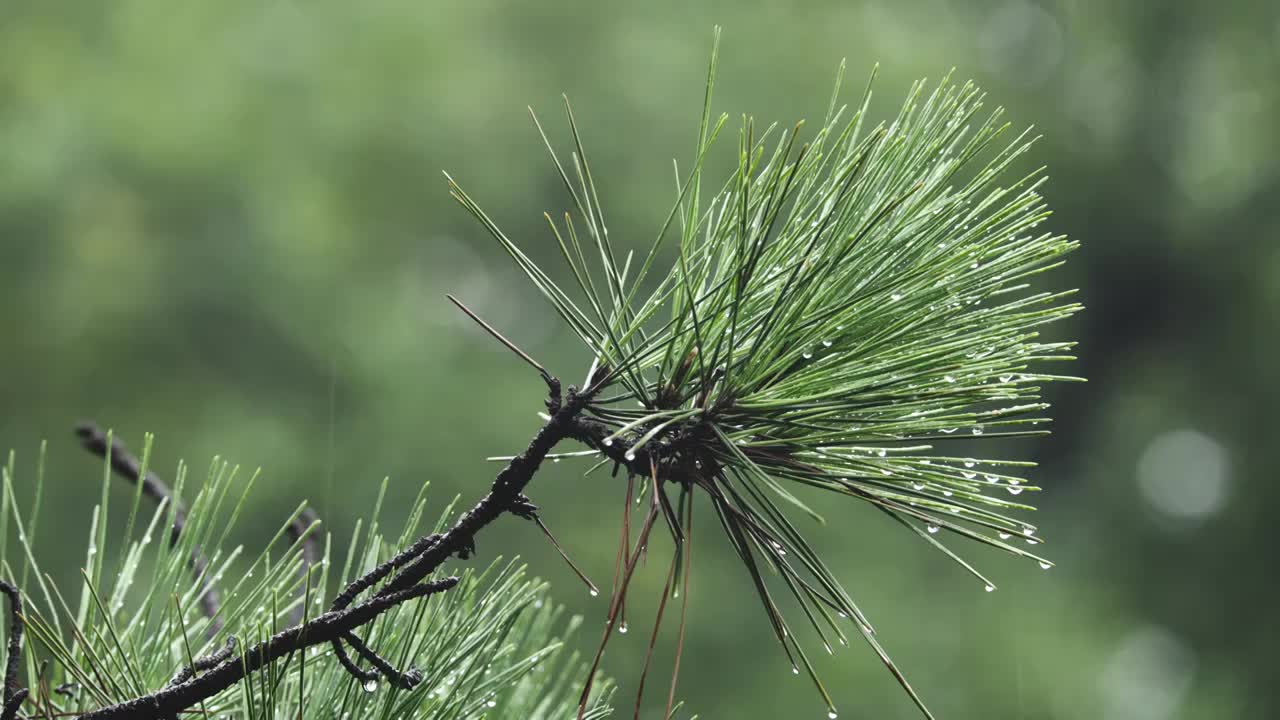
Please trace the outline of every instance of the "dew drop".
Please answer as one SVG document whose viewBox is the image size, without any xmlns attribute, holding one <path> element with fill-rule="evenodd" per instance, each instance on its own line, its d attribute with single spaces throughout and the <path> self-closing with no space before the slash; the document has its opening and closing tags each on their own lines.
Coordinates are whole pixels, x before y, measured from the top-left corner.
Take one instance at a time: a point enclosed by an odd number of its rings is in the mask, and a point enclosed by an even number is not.
<svg viewBox="0 0 1280 720">
<path fill-rule="evenodd" d="M 378 688 L 378 684 L 377 680 L 373 679 L 369 679 L 364 682 L 362 686 L 363 690 L 367 693 L 371 693 L 375 692 Z"/>
<path fill-rule="evenodd" d="M 835 710 L 830 710 L 827 715 L 829 720 L 835 720 L 839 716 Z"/>
<path fill-rule="evenodd" d="M 944 434 L 951 434 L 956 432 L 958 428 L 940 428 L 940 432 Z"/>
<path fill-rule="evenodd" d="M 972 428 L 972 434 L 976 436 L 978 435 L 982 435 L 984 431 L 981 426 L 976 426 Z"/>
<path fill-rule="evenodd" d="M 796 675 L 798 675 L 800 671 L 799 670 L 798 666 L 794 665 L 792 665 L 792 673 Z"/>
<path fill-rule="evenodd" d="M 925 485 L 923 482 L 912 482 L 911 485 L 912 489 L 919 491 L 924 489 Z"/>
<path fill-rule="evenodd" d="M 951 375 L 947 375 L 943 378 L 945 382 L 950 383 L 955 383 L 956 379 L 952 376 Z"/>
<path fill-rule="evenodd" d="M 992 592 L 995 590 L 995 586 L 990 584 L 987 584 L 984 588 L 986 592 Z"/>
<path fill-rule="evenodd" d="M 804 352 L 802 355 L 803 359 L 812 359 L 814 353 L 810 352 Z"/>
<path fill-rule="evenodd" d="M 899 293 L 893 293 L 891 296 L 891 300 L 896 302 L 902 298 L 902 295 Z"/>
<path fill-rule="evenodd" d="M 970 468 L 975 467 L 976 461 L 972 459 L 967 459 L 962 463 L 966 468 Z"/>
<path fill-rule="evenodd" d="M 591 597 L 595 597 L 599 594 L 597 589 L 596 588 L 592 588 L 588 590 Z"/>
<path fill-rule="evenodd" d="M 636 458 L 634 451 L 627 451 L 623 457 L 628 461 L 634 461 Z"/>
<path fill-rule="evenodd" d="M 614 442 L 612 438 L 605 438 L 603 441 L 603 445 L 607 447 L 612 446 Z"/>
<path fill-rule="evenodd" d="M 553 458 L 553 463 L 559 463 L 561 462 L 561 458 L 557 457 L 555 458 Z"/>
<path fill-rule="evenodd" d="M 825 347 L 830 347 L 834 344 L 832 340 L 823 340 L 821 344 Z"/>
<path fill-rule="evenodd" d="M 1027 526 L 1022 529 L 1023 536 L 1030 536 L 1034 534 L 1035 530 L 1033 527 Z"/>
<path fill-rule="evenodd" d="M 1053 565 L 1049 562 L 1045 561 L 1041 561 L 1038 563 L 1040 568 L 1044 570 L 1048 570 Z"/>
<path fill-rule="evenodd" d="M 876 454 L 880 457 L 885 457 L 887 453 L 887 451 L 883 449 L 879 449 Z"/>
<path fill-rule="evenodd" d="M 927 531 L 931 534 L 935 534 L 939 531 L 940 527 L 938 525 L 930 523 L 926 527 Z"/>
<path fill-rule="evenodd" d="M 945 490 L 945 488 L 942 492 L 945 497 L 951 497 L 954 493 L 950 490 Z"/>
<path fill-rule="evenodd" d="M 486 702 L 486 706 L 489 708 L 493 708 L 496 707 L 497 703 L 496 701 L 491 699 Z"/>
<path fill-rule="evenodd" d="M 1011 536 L 1009 533 L 1005 532 L 999 532 L 998 535 L 1000 539 L 1005 540 L 1009 539 Z"/>
<path fill-rule="evenodd" d="M 965 479 L 972 479 L 976 477 L 976 473 L 971 471 L 962 471 L 961 474 Z"/>
<path fill-rule="evenodd" d="M 618 632 L 625 635 L 628 631 L 628 625 L 624 622 L 618 626 Z"/>
<path fill-rule="evenodd" d="M 1023 488 L 1015 485 L 1011 485 L 1007 487 L 1008 492 L 1012 495 L 1017 495 L 1023 492 Z"/>
<path fill-rule="evenodd" d="M 998 482 L 998 477 L 994 475 L 985 475 L 985 480 L 989 483 L 993 483 L 993 484 Z"/>
</svg>

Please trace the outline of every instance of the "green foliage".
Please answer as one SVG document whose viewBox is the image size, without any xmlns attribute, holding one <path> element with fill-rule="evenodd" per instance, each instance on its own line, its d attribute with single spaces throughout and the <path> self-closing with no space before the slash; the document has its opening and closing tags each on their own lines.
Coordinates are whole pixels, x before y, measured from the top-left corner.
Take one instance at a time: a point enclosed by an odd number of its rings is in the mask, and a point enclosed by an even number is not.
<svg viewBox="0 0 1280 720">
<path fill-rule="evenodd" d="M 848 617 L 922 709 L 927 710 L 876 640 L 871 625 L 783 509 L 792 506 L 821 521 L 823 516 L 793 492 L 809 486 L 867 502 L 955 560 L 991 591 L 996 585 L 934 537 L 941 529 L 1050 567 L 1051 563 L 1019 545 L 1040 543 L 1035 526 L 1012 514 L 1032 507 L 1012 497 L 1036 489 L 1016 473 L 1024 463 L 953 456 L 938 446 L 957 439 L 1042 435 L 1041 383 L 1069 378 L 1041 371 L 1041 363 L 1070 359 L 1071 342 L 1041 342 L 1038 328 L 1078 311 L 1067 292 L 1035 291 L 1033 277 L 1058 266 L 1077 243 L 1037 227 L 1050 215 L 1038 190 L 1046 178 L 1040 170 L 1006 180 L 1033 143 L 1027 131 L 1010 138 L 1000 109 L 983 116 L 983 96 L 973 84 L 944 80 L 930 93 L 918 82 L 888 126 L 867 121 L 870 85 L 856 107 L 841 106 L 834 95 L 824 124 L 805 142 L 800 124 L 785 132 L 744 119 L 738 138 L 736 170 L 706 192 L 704 159 L 728 119 L 710 112 L 716 60 L 714 52 L 692 168 L 677 175 L 677 199 L 648 250 L 639 258 L 613 242 L 575 118 L 567 112 L 574 145 L 568 162 L 550 151 L 577 214 L 547 220 L 576 287 L 572 293 L 555 282 L 451 180 L 454 195 L 493 235 L 588 349 L 594 365 L 609 369 L 621 392 L 590 410 L 613 431 L 603 444 L 624 443 L 631 461 L 645 448 L 672 447 L 695 436 L 697 448 L 683 451 L 696 469 L 690 482 L 706 490 L 727 534 L 754 581 L 777 638 L 797 669 L 805 667 L 835 714 L 835 707 L 775 601 L 767 575 L 777 575 L 826 649 L 846 640 L 840 620 Z M 674 265 L 653 273 L 665 241 L 674 233 L 678 244 Z"/>
<path fill-rule="evenodd" d="M 284 547 L 285 530 L 306 504 L 300 505 L 268 546 L 246 563 L 242 546 L 231 544 L 237 521 L 249 504 L 256 474 L 244 481 L 238 468 L 216 458 L 195 494 L 176 545 L 167 542 L 175 508 L 166 500 L 146 519 L 138 492 L 128 510 L 128 530 L 121 541 L 107 534 L 110 469 L 104 466 L 103 497 L 92 516 L 78 603 L 46 575 L 28 538 L 41 514 L 21 512 L 13 490 L 13 462 L 4 470 L 0 556 L 7 558 L 12 534 L 21 565 L 4 564 L 3 577 L 21 583 L 27 595 L 25 665 L 39 713 L 75 713 L 144 695 L 165 686 L 180 668 L 221 648 L 234 635 L 240 651 L 297 621 L 324 612 L 335 588 L 377 565 L 428 528 L 424 484 L 400 534 L 389 536 L 377 521 L 386 489 L 384 481 L 366 529 L 356 528 L 344 554 L 315 523 L 306 532 L 324 548 L 317 562 L 307 567 L 301 556 L 306 537 Z M 404 667 L 417 667 L 425 679 L 412 690 L 358 683 L 319 645 L 271 664 L 203 706 L 202 711 L 230 718 L 308 717 L 449 718 L 517 717 L 549 720 L 568 716 L 578 705 L 573 679 L 584 673 L 581 661 L 561 644 L 581 623 L 545 600 L 545 584 L 529 578 L 517 562 L 497 560 L 483 570 L 461 569 L 462 582 L 452 590 L 394 608 L 359 632 L 381 653 Z M 199 599 L 211 587 L 221 591 L 220 632 L 211 632 L 212 619 L 202 615 Z M 587 717 L 604 718 L 611 689 L 605 682 Z M 189 560 L 195 552 L 208 558 L 206 574 L 194 578 Z M 189 473 L 181 464 L 175 477 L 174 495 L 180 497 Z M 454 512 L 451 504 L 434 524 L 440 530 Z M 43 454 L 36 484 L 38 498 L 43 488 Z M 50 689 L 71 682 L 70 696 Z"/>
</svg>

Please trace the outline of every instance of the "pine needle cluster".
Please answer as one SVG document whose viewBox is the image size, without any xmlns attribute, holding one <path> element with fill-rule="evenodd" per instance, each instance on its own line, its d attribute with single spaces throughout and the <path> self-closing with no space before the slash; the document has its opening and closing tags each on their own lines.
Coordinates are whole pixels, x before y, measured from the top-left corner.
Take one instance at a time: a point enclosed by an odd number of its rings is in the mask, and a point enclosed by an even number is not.
<svg viewBox="0 0 1280 720">
<path fill-rule="evenodd" d="M 835 707 L 776 597 L 780 593 L 798 600 L 803 623 L 828 650 L 850 631 L 866 640 L 925 713 L 924 704 L 885 652 L 867 619 L 792 518 L 797 512 L 815 519 L 850 512 L 843 497 L 867 503 L 952 558 L 991 592 L 996 584 L 941 542 L 949 534 L 1050 566 L 1034 549 L 1043 539 L 1022 514 L 1036 488 L 1022 476 L 1029 463 L 948 453 L 959 439 L 1024 437 L 1047 433 L 1043 383 L 1078 379 L 1046 372 L 1046 365 L 1071 358 L 1072 343 L 1043 340 L 1040 329 L 1079 310 L 1069 292 L 1044 290 L 1037 276 L 1062 264 L 1077 243 L 1040 227 L 1050 214 L 1042 196 L 1043 168 L 1013 175 L 1035 140 L 1029 131 L 1013 134 L 1000 109 L 984 112 L 984 95 L 971 83 L 915 84 L 894 118 L 876 125 L 868 118 L 871 82 L 853 107 L 839 104 L 843 65 L 824 123 L 809 137 L 800 123 L 786 130 L 744 119 L 736 139 L 736 169 L 712 183 L 704 161 L 728 119 L 710 111 L 716 61 L 713 53 L 693 162 L 676 170 L 677 198 L 646 252 L 627 251 L 611 232 L 575 117 L 565 102 L 573 150 L 561 157 L 537 124 L 572 203 L 572 211 L 546 221 L 572 281 L 563 286 L 537 264 L 450 178 L 453 194 L 501 245 L 585 347 L 606 394 L 586 407 L 591 429 L 579 434 L 590 450 L 567 454 L 611 462 L 652 486 L 669 531 L 683 549 L 685 508 L 691 493 L 704 495 L 758 591 L 770 626 L 796 671 L 810 675 L 835 718 Z M 829 500 L 803 490 L 828 490 Z"/>
<path fill-rule="evenodd" d="M 43 452 L 34 480 L 35 500 L 31 512 L 22 512 L 14 492 L 15 462 L 4 468 L 0 513 L 0 557 L 21 559 L 3 564 L 2 575 L 27 591 L 22 615 L 26 638 L 20 660 L 30 691 L 23 709 L 29 717 L 65 717 L 122 703 L 182 681 L 194 666 L 197 674 L 219 660 L 245 653 L 285 627 L 306 622 L 325 611 L 332 588 L 367 572 L 426 530 L 439 531 L 456 513 L 452 503 L 433 522 L 426 513 L 427 485 L 423 485 L 401 532 L 390 536 L 378 521 L 386 489 L 384 480 L 367 521 L 358 523 L 349 540 L 340 544 L 298 506 L 265 548 L 249 559 L 243 546 L 231 543 L 256 481 L 223 459 L 214 459 L 187 509 L 177 507 L 188 482 L 188 466 L 179 465 L 171 495 L 149 510 L 141 482 L 123 517 L 127 517 L 124 536 L 108 534 L 110 477 L 104 476 L 101 498 L 87 524 L 89 536 L 78 593 L 64 593 L 40 565 L 38 549 L 31 541 L 41 522 L 40 499 L 43 493 Z M 528 577 L 520 564 L 499 559 L 484 568 L 461 570 L 459 583 L 447 592 L 391 609 L 361 630 L 367 643 L 402 667 L 413 667 L 419 680 L 411 690 L 375 680 L 359 681 L 334 660 L 333 651 L 319 645 L 292 652 L 193 709 L 212 717 L 252 719 L 312 717 L 468 719 L 514 717 L 548 720 L 570 716 L 579 704 L 571 684 L 586 668 L 563 643 L 581 623 L 548 600 L 545 583 Z M 609 682 L 592 699 L 588 717 L 597 719 L 608 715 Z M 148 437 L 140 474 L 146 476 L 151 443 Z M 217 593 L 212 616 L 206 598 Z M 205 560 L 193 573 L 192 557 Z"/>
</svg>

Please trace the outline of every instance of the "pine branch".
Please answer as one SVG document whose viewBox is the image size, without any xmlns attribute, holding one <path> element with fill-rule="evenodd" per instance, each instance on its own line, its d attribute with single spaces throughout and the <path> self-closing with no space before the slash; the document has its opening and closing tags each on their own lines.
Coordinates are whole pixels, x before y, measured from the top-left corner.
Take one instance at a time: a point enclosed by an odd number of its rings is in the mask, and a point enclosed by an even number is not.
<svg viewBox="0 0 1280 720">
<path fill-rule="evenodd" d="M 932 714 L 878 641 L 865 616 L 787 514 L 793 507 L 821 524 L 824 517 L 798 489 L 814 488 L 868 504 L 911 530 L 993 591 L 997 586 L 935 537 L 941 530 L 1051 567 L 1053 563 L 1020 546 L 1042 543 L 1036 527 L 1012 513 L 1035 508 L 1007 497 L 1038 490 L 1009 470 L 1028 463 L 958 457 L 939 451 L 957 439 L 1043 436 L 1042 383 L 1078 379 L 1042 372 L 1041 363 L 1071 360 L 1072 342 L 1043 342 L 1041 329 L 1080 310 L 1067 292 L 1032 292 L 1032 281 L 1061 264 L 1077 244 L 1063 236 L 1036 230 L 1051 214 L 1041 194 L 1043 167 L 1005 181 L 1036 140 L 1026 131 L 1011 138 L 999 107 L 982 118 L 984 95 L 971 83 L 914 84 L 893 121 L 875 126 L 868 119 L 870 85 L 852 106 L 841 106 L 842 64 L 825 120 L 811 138 L 801 139 L 802 122 L 783 132 L 745 118 L 737 142 L 737 165 L 704 195 L 705 157 L 729 116 L 710 111 L 718 52 L 713 48 L 691 170 L 677 174 L 677 198 L 642 262 L 619 261 L 578 125 L 568 112 L 573 162 L 562 162 L 534 118 L 578 217 L 548 222 L 574 285 L 562 287 L 447 174 L 450 192 L 510 257 L 588 351 L 592 364 L 610 367 L 619 392 L 573 420 L 569 436 L 591 448 L 589 455 L 647 483 L 683 558 L 683 526 L 663 488 L 704 493 L 754 585 L 775 637 L 796 672 L 806 672 L 833 718 L 837 710 L 775 595 L 790 596 L 828 653 L 852 625 L 927 718 Z M 670 266 L 645 283 L 668 234 L 678 242 Z M 492 336 L 524 356 L 507 338 L 482 322 Z"/>
<path fill-rule="evenodd" d="M 194 670 L 175 677 L 175 682 L 155 692 L 83 714 L 81 720 L 142 720 L 168 717 L 198 705 L 275 660 L 312 646 L 331 642 L 341 651 L 340 642 L 347 642 L 376 667 L 380 675 L 401 686 L 412 686 L 421 678 L 411 669 L 402 673 L 357 638 L 353 631 L 374 621 L 379 615 L 410 600 L 448 590 L 458 583 L 457 577 L 425 581 L 447 558 L 456 555 L 465 559 L 474 552 L 476 534 L 503 514 L 526 514 L 529 501 L 522 493 L 548 453 L 559 441 L 572 435 L 575 419 L 589 403 L 595 390 L 577 393 L 571 386 L 563 403 L 558 393 L 559 383 L 548 376 L 547 381 L 552 391 L 547 404 L 552 413 L 544 426 L 537 432 L 524 453 L 512 459 L 496 477 L 488 494 L 447 532 L 424 536 L 399 554 L 352 582 L 335 600 L 329 612 L 278 633 L 233 658 L 216 656 L 208 661 L 195 663 Z M 359 595 L 387 576 L 392 579 L 365 601 L 354 602 Z M 358 669 L 348 659 L 349 667 L 359 678 L 368 679 L 370 673 Z"/>
</svg>

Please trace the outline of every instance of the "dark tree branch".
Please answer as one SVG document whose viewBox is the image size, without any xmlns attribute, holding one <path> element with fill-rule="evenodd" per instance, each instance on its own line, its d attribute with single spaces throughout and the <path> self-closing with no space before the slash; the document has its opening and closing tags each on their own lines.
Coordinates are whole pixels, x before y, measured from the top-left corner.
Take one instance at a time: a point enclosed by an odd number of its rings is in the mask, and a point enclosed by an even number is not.
<svg viewBox="0 0 1280 720">
<path fill-rule="evenodd" d="M 138 720 L 168 717 L 192 707 L 239 682 L 248 673 L 257 672 L 268 664 L 299 650 L 336 639 L 345 633 L 371 622 L 384 612 L 410 600 L 448 590 L 458 584 L 458 577 L 450 577 L 425 583 L 385 597 L 376 597 L 343 611 L 325 613 L 304 624 L 287 629 L 246 650 L 241 657 L 228 657 L 207 671 L 180 684 L 168 687 L 147 695 L 81 715 L 81 720 Z"/>
<path fill-rule="evenodd" d="M 0 580 L 0 591 L 8 597 L 10 608 L 10 626 L 7 645 L 5 668 L 3 698 L 3 709 L 0 713 L 0 720 L 12 720 L 17 717 L 17 711 L 30 692 L 27 688 L 18 688 L 19 683 L 18 676 L 22 650 L 22 637 L 24 628 L 22 595 L 18 589 L 10 583 Z"/>
<path fill-rule="evenodd" d="M 596 392 L 606 384 L 600 372 L 587 393 L 577 394 L 571 386 L 562 400 L 559 381 L 549 375 L 544 378 L 550 390 L 547 405 L 551 416 L 521 455 L 514 457 L 495 479 L 488 494 L 443 534 L 426 535 L 352 583 L 337 596 L 330 611 L 277 634 L 234 657 L 225 657 L 201 673 L 147 695 L 81 715 L 81 720 L 146 720 L 169 717 L 199 704 L 281 657 L 317 644 L 333 643 L 342 663 L 358 677 L 369 678 L 371 674 L 354 665 L 341 643 L 348 642 L 390 682 L 410 686 L 421 679 L 416 670 L 400 673 L 354 634 L 355 630 L 373 621 L 382 613 L 410 600 L 450 589 L 458 583 L 457 577 L 426 581 L 450 556 L 469 557 L 475 549 L 475 534 L 505 513 L 522 514 L 530 513 L 530 503 L 522 491 L 531 480 L 549 451 L 561 440 L 575 436 L 575 423 Z M 355 602 L 361 594 L 388 577 L 392 578 L 366 600 Z"/>
<path fill-rule="evenodd" d="M 169 686 L 181 685 L 194 677 L 196 673 L 209 670 L 228 659 L 237 645 L 237 638 L 232 634 L 227 640 L 223 648 L 202 658 L 195 659 L 193 665 L 183 667 L 175 677 L 169 682 Z"/>
<path fill-rule="evenodd" d="M 99 457 L 105 458 L 109 455 L 111 467 L 117 474 L 135 484 L 141 484 L 142 493 L 157 503 L 168 500 L 174 508 L 174 520 L 170 535 L 170 547 L 176 545 L 185 527 L 186 512 L 179 498 L 175 497 L 169 487 L 153 472 L 149 470 L 143 476 L 141 464 L 118 438 L 112 436 L 108 448 L 108 437 L 99 427 L 89 421 L 78 425 L 75 432 L 84 448 Z M 222 629 L 222 623 L 218 615 L 221 605 L 220 596 L 209 581 L 205 578 L 199 598 L 202 614 L 211 620 L 207 632 L 211 638 Z M 207 562 L 198 548 L 194 548 L 188 564 L 197 580 L 206 576 Z"/>
</svg>

